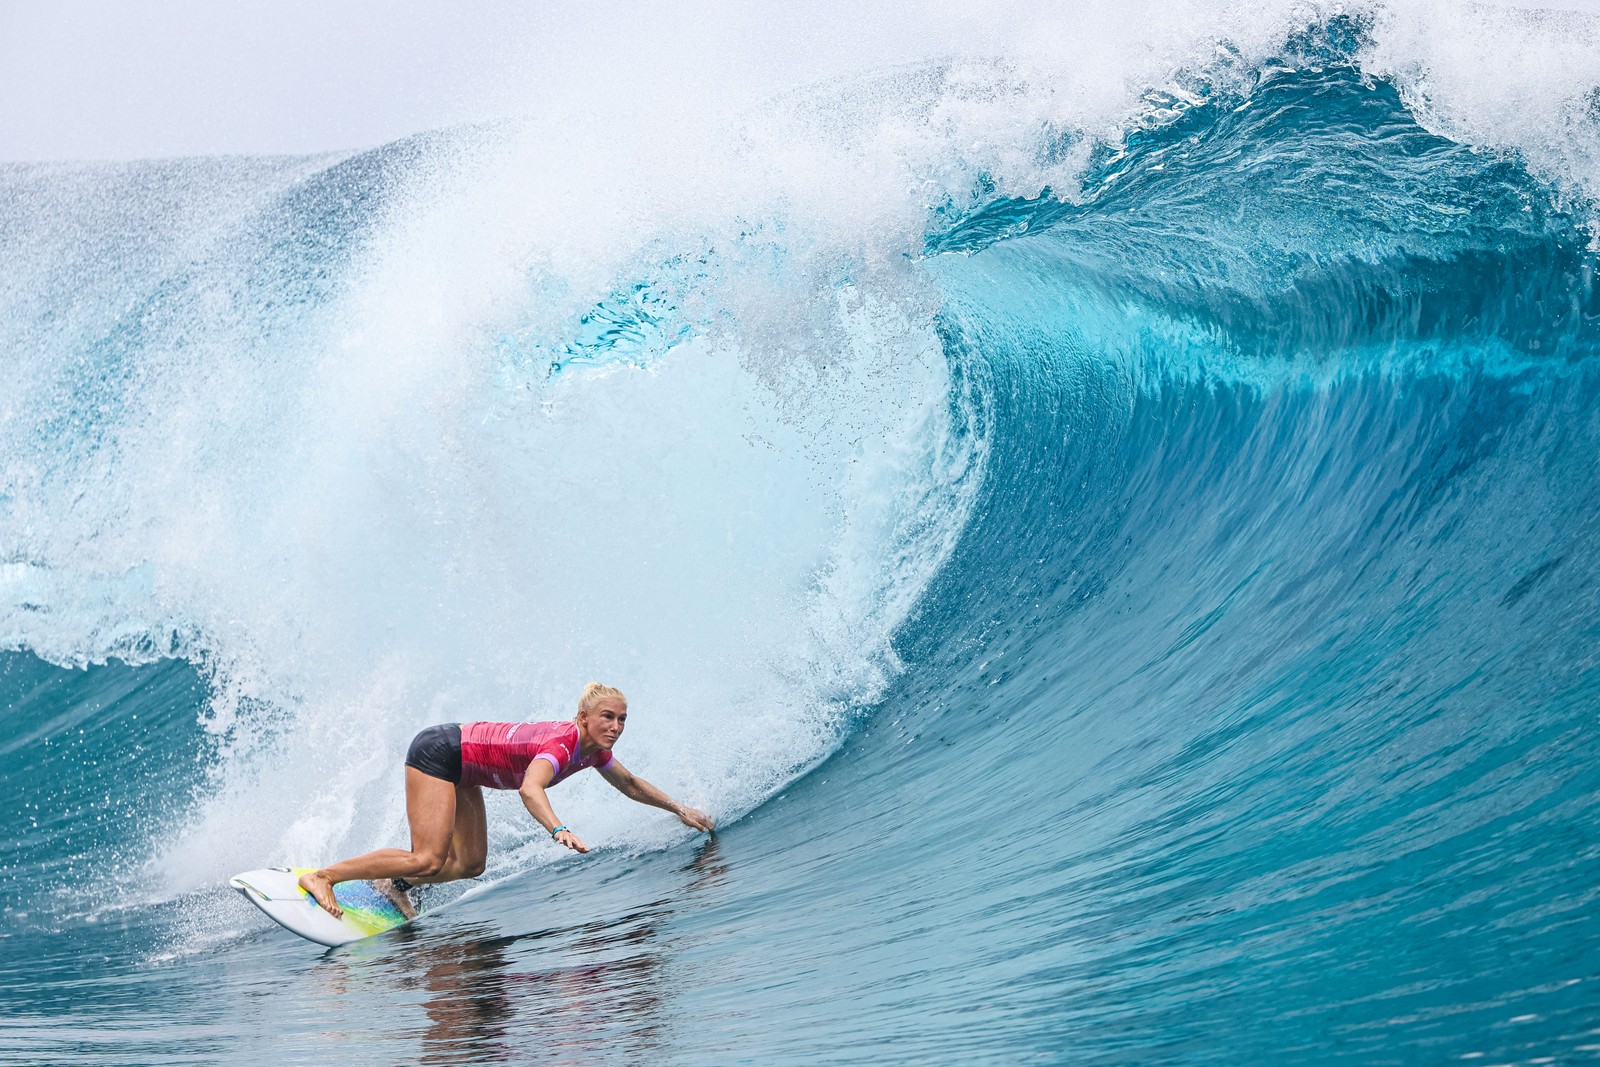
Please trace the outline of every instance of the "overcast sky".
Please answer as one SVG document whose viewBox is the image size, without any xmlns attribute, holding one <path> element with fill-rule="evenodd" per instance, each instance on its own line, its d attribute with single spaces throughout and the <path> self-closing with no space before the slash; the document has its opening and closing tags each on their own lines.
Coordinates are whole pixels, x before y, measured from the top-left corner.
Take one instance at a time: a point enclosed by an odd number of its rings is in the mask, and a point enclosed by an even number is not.
<svg viewBox="0 0 1600 1067">
<path fill-rule="evenodd" d="M 266 6 L 180 0 L 111 3 L 86 0 L 0 0 L 0 156 L 10 159 L 115 158 L 222 152 L 304 151 L 367 144 L 462 115 L 473 88 L 469 56 L 486 44 L 472 39 L 469 27 L 445 27 L 426 15 L 397 14 L 370 3 L 285 3 Z"/>
<path fill-rule="evenodd" d="M 0 0 L 0 160 L 119 159 L 196 154 L 300 152 L 365 147 L 428 128 L 528 111 L 543 96 L 576 82 L 649 84 L 649 77 L 716 80 L 729 85 L 768 90 L 910 56 L 885 43 L 899 17 L 855 3 L 818 18 L 819 7 L 705 0 L 662 2 L 499 0 L 278 0 L 232 4 L 215 0 Z M 918 8 L 944 8 L 943 30 L 980 18 L 981 5 L 935 0 Z"/>
<path fill-rule="evenodd" d="M 667 62 L 652 45 L 703 52 L 679 57 L 689 69 L 740 63 L 736 37 L 751 27 L 727 5 L 512 2 L 508 0 L 411 3 L 371 0 L 287 0 L 241 4 L 191 0 L 0 0 L 0 159 L 135 158 L 192 154 L 302 152 L 367 146 L 425 129 L 527 110 L 554 83 L 599 74 L 609 65 Z M 703 54 L 715 49 L 723 54 L 714 62 Z"/>
</svg>

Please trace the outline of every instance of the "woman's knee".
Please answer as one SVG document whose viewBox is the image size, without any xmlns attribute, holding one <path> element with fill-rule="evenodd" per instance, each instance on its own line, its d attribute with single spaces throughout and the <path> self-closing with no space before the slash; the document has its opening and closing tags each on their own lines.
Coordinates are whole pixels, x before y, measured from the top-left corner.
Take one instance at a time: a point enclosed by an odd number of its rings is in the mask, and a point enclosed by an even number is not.
<svg viewBox="0 0 1600 1067">
<path fill-rule="evenodd" d="M 437 875 L 445 866 L 447 857 L 442 854 L 426 852 L 413 853 L 413 865 L 412 876 L 419 877 L 431 877 Z"/>
<path fill-rule="evenodd" d="M 480 876 L 484 873 L 486 866 L 486 862 L 484 857 L 479 857 L 467 861 L 463 864 L 462 877 L 467 878 L 475 878 Z"/>
</svg>

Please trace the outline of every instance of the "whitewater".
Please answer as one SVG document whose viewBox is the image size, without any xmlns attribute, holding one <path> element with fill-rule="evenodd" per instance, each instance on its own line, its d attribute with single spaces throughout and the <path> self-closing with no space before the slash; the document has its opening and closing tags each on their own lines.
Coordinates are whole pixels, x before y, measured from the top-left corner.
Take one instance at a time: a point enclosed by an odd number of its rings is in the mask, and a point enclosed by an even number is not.
<svg viewBox="0 0 1600 1067">
<path fill-rule="evenodd" d="M 0 1062 L 25 1064 L 394 1063 L 1574 1063 L 1600 1059 L 1600 478 L 1600 14 L 1497 6 L 1131 3 L 1106 11 L 1023 5 L 888 24 L 880 62 L 794 84 L 719 89 L 718 74 L 640 53 L 636 85 L 568 69 L 513 113 L 346 152 L 0 165 L 0 793 L 11 818 L 0 853 Z M 405 840 L 401 759 L 414 732 L 435 722 L 567 718 L 589 679 L 623 688 L 633 712 L 618 757 L 721 825 L 709 840 L 581 775 L 551 796 L 594 851 L 567 855 L 506 795 L 489 797 L 489 870 L 412 927 L 327 954 L 279 930 L 225 886 L 233 872 L 321 862 Z M 764 41 L 795 66 L 816 38 Z"/>
</svg>

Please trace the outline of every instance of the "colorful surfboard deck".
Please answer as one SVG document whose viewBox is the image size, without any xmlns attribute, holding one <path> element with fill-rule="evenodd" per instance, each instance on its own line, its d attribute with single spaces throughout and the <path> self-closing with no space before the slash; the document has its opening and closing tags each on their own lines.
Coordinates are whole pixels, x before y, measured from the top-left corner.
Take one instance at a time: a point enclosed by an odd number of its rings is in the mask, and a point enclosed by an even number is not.
<svg viewBox="0 0 1600 1067">
<path fill-rule="evenodd" d="M 355 881 L 338 884 L 334 894 L 345 913 L 338 920 L 324 910 L 298 884 L 299 877 L 313 868 L 268 868 L 242 873 L 231 878 L 229 884 L 280 925 L 306 939 L 330 947 L 346 944 L 392 929 L 409 921 L 396 904 L 367 881 Z"/>
</svg>

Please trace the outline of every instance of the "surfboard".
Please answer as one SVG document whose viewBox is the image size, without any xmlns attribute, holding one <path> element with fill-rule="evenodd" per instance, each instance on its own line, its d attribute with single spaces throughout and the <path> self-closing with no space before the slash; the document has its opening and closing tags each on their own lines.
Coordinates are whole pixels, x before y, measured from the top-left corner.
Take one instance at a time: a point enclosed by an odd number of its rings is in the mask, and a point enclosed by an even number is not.
<svg viewBox="0 0 1600 1067">
<path fill-rule="evenodd" d="M 268 868 L 243 873 L 230 878 L 229 885 L 281 926 L 302 937 L 322 945 L 334 947 L 390 930 L 409 921 L 395 903 L 366 881 L 344 882 L 335 887 L 335 897 L 343 909 L 343 916 L 337 919 L 323 909 L 298 884 L 299 877 L 313 868 Z"/>
</svg>

